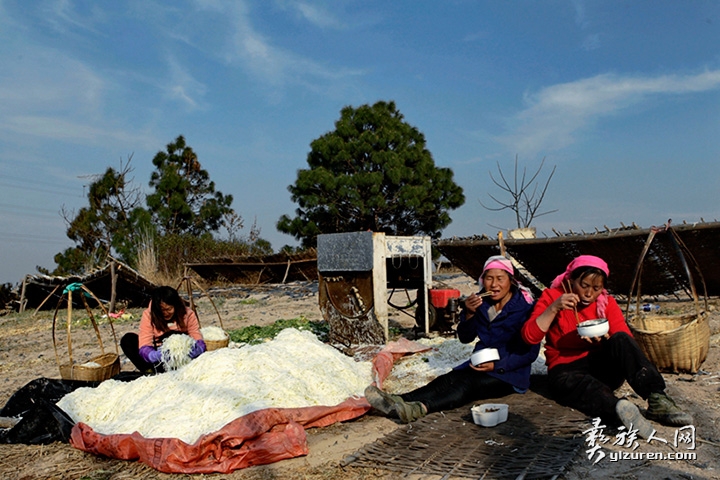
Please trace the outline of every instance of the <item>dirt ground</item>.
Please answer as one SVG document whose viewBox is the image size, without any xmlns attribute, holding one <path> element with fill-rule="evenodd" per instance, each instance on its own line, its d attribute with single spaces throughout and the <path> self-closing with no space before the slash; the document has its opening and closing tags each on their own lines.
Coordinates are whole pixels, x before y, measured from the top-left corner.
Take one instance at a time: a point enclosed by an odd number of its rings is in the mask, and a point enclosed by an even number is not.
<svg viewBox="0 0 720 480">
<path fill-rule="evenodd" d="M 0 479 L 85 479 L 89 480 L 219 478 L 262 480 L 277 479 L 352 479 L 398 478 L 399 473 L 377 468 L 360 468 L 343 465 L 343 460 L 364 446 L 400 427 L 396 421 L 370 414 L 353 421 L 308 431 L 309 455 L 273 464 L 243 469 L 228 475 L 200 475 L 162 474 L 142 464 L 96 457 L 60 443 L 42 446 L 0 445 Z M 612 478 L 625 479 L 720 479 L 720 299 L 711 299 L 711 346 L 708 357 L 698 374 L 664 374 L 670 395 L 695 418 L 695 447 L 691 451 L 687 443 L 680 441 L 676 449 L 671 445 L 679 430 L 658 426 L 657 437 L 668 440 L 667 445 L 659 441 L 641 445 L 633 453 L 636 458 L 611 461 L 611 455 L 630 452 L 625 446 L 613 446 L 614 433 L 605 433 L 612 438 L 600 449 L 608 456 L 596 463 L 597 455 L 592 456 L 582 448 L 561 478 L 569 480 Z M 45 311 L 33 316 L 31 312 L 0 317 L 0 406 L 22 386 L 39 377 L 59 378 L 52 338 L 52 312 Z M 231 330 L 250 325 L 267 325 L 279 319 L 290 319 L 302 316 L 310 320 L 322 320 L 318 305 L 316 281 L 278 286 L 232 289 L 213 293 L 213 299 L 220 313 L 225 329 Z M 89 358 L 99 352 L 92 327 L 72 327 L 73 351 L 76 359 Z M 461 273 L 435 276 L 435 283 L 458 289 L 465 295 L 477 289 L 473 280 Z M 205 298 L 196 298 L 200 319 L 203 325 L 220 325 L 213 306 Z M 637 459 L 639 452 L 695 454 L 696 458 L 688 460 Z M 141 310 L 133 310 L 134 319 L 115 323 L 118 339 L 127 331 L 136 331 Z M 412 326 L 415 320 L 408 315 L 391 309 L 391 326 L 404 327 Z M 693 304 L 685 302 L 659 302 L 662 311 L 673 313 L 691 309 Z M 626 385 L 617 392 L 644 408 L 644 403 Z M 63 336 L 57 352 L 66 357 L 68 349 Z M 113 345 L 106 326 L 102 330 L 107 345 Z M 64 329 L 66 311 L 61 310 L 58 320 Z M 405 477 L 412 479 L 441 477 L 412 475 Z M 123 362 L 122 371 L 131 371 L 133 366 Z M 84 312 L 75 312 L 76 318 Z"/>
</svg>

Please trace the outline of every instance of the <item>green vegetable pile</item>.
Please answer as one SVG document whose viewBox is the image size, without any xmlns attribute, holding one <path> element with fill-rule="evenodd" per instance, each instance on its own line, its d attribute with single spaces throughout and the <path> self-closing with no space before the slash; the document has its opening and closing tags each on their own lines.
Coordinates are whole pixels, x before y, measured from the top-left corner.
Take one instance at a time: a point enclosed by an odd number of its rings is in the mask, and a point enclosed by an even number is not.
<svg viewBox="0 0 720 480">
<path fill-rule="evenodd" d="M 280 319 L 270 325 L 264 326 L 251 325 L 240 329 L 229 331 L 231 341 L 238 343 L 244 343 L 252 345 L 258 344 L 273 339 L 282 330 L 288 328 L 293 328 L 310 331 L 314 334 L 322 341 L 326 338 L 329 330 L 328 323 L 321 321 L 311 321 L 302 316 L 294 319 Z"/>
</svg>

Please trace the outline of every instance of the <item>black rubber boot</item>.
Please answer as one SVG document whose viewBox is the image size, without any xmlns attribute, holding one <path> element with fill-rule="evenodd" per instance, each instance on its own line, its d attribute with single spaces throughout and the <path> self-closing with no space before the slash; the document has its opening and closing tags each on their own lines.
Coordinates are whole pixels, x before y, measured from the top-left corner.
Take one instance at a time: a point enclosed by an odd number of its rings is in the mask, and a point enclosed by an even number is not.
<svg viewBox="0 0 720 480">
<path fill-rule="evenodd" d="M 401 401 L 400 403 L 396 403 L 394 407 L 400 420 L 404 423 L 411 423 L 425 416 L 426 416 L 426 410 L 424 405 L 420 401 L 408 402 Z"/>
<path fill-rule="evenodd" d="M 397 418 L 397 413 L 395 407 L 397 403 L 403 402 L 402 398 L 399 396 L 387 393 L 372 385 L 366 388 L 364 392 L 366 398 L 371 406 L 386 416 Z"/>
<path fill-rule="evenodd" d="M 691 415 L 681 410 L 671 398 L 664 393 L 651 393 L 648 399 L 648 408 L 646 414 L 647 418 L 669 426 L 684 426 L 693 424 L 693 419 Z"/>
</svg>

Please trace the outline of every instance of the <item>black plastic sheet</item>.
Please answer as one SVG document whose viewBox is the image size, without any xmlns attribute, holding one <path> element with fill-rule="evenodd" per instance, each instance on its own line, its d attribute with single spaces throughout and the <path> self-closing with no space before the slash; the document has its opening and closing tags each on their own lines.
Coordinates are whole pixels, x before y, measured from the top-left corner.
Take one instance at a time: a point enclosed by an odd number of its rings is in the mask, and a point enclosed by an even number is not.
<svg viewBox="0 0 720 480">
<path fill-rule="evenodd" d="M 49 444 L 57 441 L 62 442 L 68 442 L 74 422 L 63 410 L 56 406 L 57 402 L 66 395 L 81 387 L 95 387 L 101 382 L 93 382 L 39 378 L 30 382 L 14 393 L 0 411 L 0 417 L 19 418 L 19 422 L 11 428 L 5 429 L 0 429 L 0 443 L 13 444 L 17 443 L 33 445 L 42 444 Z M 131 381 L 143 375 L 136 372 L 122 372 L 112 379 L 123 381 Z"/>
</svg>

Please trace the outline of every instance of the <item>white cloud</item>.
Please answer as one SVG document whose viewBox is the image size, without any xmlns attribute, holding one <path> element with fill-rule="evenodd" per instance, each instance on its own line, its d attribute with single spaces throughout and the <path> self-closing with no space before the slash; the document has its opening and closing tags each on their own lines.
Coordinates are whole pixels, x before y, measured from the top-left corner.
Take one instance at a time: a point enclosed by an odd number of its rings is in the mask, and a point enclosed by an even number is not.
<svg viewBox="0 0 720 480">
<path fill-rule="evenodd" d="M 90 114 L 98 110 L 105 84 L 103 79 L 84 63 L 69 57 L 59 50 L 25 47 L 15 51 L 15 55 L 6 61 L 0 73 L 0 99 L 4 107 L 0 117 L 11 114 L 12 111 L 30 112 L 40 110 L 68 110 Z"/>
<path fill-rule="evenodd" d="M 84 16 L 77 11 L 75 3 L 69 0 L 53 0 L 43 5 L 40 9 L 43 14 L 44 19 L 58 32 L 67 35 L 70 31 L 78 29 L 95 33 L 99 33 L 99 31 L 95 26 L 98 21 L 102 19 L 103 15 L 100 8 L 92 4 L 88 8 L 89 14 Z"/>
<path fill-rule="evenodd" d="M 110 139 L 114 143 L 127 144 L 151 144 L 147 136 L 130 134 L 121 130 L 110 129 L 94 126 L 90 123 L 75 121 L 66 117 L 45 115 L 18 115 L 4 120 L 0 126 L 0 130 L 11 131 L 20 134 L 27 134 L 37 136 L 45 140 L 50 139 L 76 142 L 88 145 L 103 145 Z M 156 145 L 158 140 L 152 139 Z"/>
<path fill-rule="evenodd" d="M 575 23 L 581 31 L 589 29 L 591 24 L 587 18 L 585 2 L 584 0 L 573 0 L 572 4 L 575 11 Z M 581 42 L 580 47 L 582 50 L 589 51 L 595 50 L 601 48 L 600 35 L 597 33 L 588 33 L 590 34 L 585 34 Z"/>
<path fill-rule="evenodd" d="M 337 18 L 327 11 L 323 9 L 305 2 L 298 3 L 293 3 L 292 6 L 298 10 L 302 16 L 304 18 L 314 25 L 323 28 L 334 28 L 338 29 L 343 27 L 342 23 Z"/>
<path fill-rule="evenodd" d="M 326 91 L 327 86 L 321 83 L 358 75 L 361 71 L 343 68 L 331 68 L 310 58 L 279 47 L 273 44 L 272 39 L 255 29 L 252 21 L 250 8 L 242 1 L 222 3 L 212 0 L 198 0 L 198 7 L 221 14 L 223 21 L 228 23 L 230 30 L 227 48 L 220 54 L 228 64 L 241 66 L 246 69 L 266 86 L 281 87 L 290 84 L 298 84 L 314 89 Z M 305 3 L 292 5 L 307 19 L 317 25 L 336 26 L 340 23 L 322 10 Z"/>
<path fill-rule="evenodd" d="M 581 45 L 581 49 L 588 51 L 599 49 L 601 45 L 600 38 L 600 34 L 590 34 L 585 37 Z"/>
<path fill-rule="evenodd" d="M 529 154 L 560 149 L 574 143 L 577 134 L 593 122 L 601 118 L 618 114 L 630 106 L 645 101 L 651 97 L 688 94 L 720 89 L 720 70 L 713 70 L 694 75 L 666 75 L 655 77 L 636 77 L 605 74 L 572 82 L 555 85 L 545 88 L 536 93 L 526 95 L 527 108 L 511 119 L 513 132 L 499 139 L 513 151 L 522 154 Z"/>
<path fill-rule="evenodd" d="M 85 165 L 81 169 L 94 168 L 98 158 L 81 153 L 98 148 L 124 152 L 126 148 L 137 149 L 157 148 L 163 142 L 134 127 L 129 130 L 112 119 L 110 114 L 120 116 L 124 113 L 108 107 L 118 86 L 114 77 L 107 76 L 72 51 L 71 42 L 51 41 L 36 33 L 38 29 L 48 30 L 48 23 L 66 24 L 67 30 L 81 31 L 81 26 L 46 14 L 38 20 L 32 19 L 33 11 L 13 16 L 5 10 L 6 6 L 0 1 L 0 40 L 6 48 L 0 50 L 0 143 L 2 147 L 2 162 L 11 166 L 11 172 L 17 172 L 17 165 L 24 165 L 26 174 L 34 179 L 52 178 L 53 183 L 71 185 L 79 164 Z M 3 192 L 6 198 L 25 198 L 25 192 Z M 27 6 L 48 9 L 51 3 L 45 2 L 39 5 Z M 23 224 L 17 224 L 14 229 L 24 229 Z"/>
<path fill-rule="evenodd" d="M 575 22 L 580 28 L 585 28 L 589 25 L 586 19 L 585 6 L 585 2 L 582 0 L 573 0 L 572 3 L 576 13 Z"/>
<path fill-rule="evenodd" d="M 197 80 L 181 65 L 173 58 L 171 57 L 167 60 L 170 68 L 170 85 L 166 87 L 166 94 L 170 99 L 177 100 L 186 105 L 191 111 L 200 108 L 204 108 L 202 99 L 206 93 L 207 89 L 205 85 Z"/>
<path fill-rule="evenodd" d="M 17 140 L 22 136 L 41 140 L 54 139 L 86 145 L 103 145 L 103 142 L 114 141 L 118 144 L 145 145 L 151 143 L 145 134 L 129 132 L 117 128 L 108 117 L 106 104 L 109 91 L 118 87 L 110 80 L 97 73 L 91 66 L 56 49 L 26 45 L 14 49 L 12 56 L 3 56 L 4 66 L 0 73 L 0 138 Z"/>
<path fill-rule="evenodd" d="M 294 12 L 302 19 L 319 28 L 324 28 L 341 29 L 346 27 L 337 16 L 321 6 L 317 3 L 326 3 L 331 6 L 334 12 L 338 12 L 342 7 L 341 2 L 334 0 L 330 2 L 320 2 L 289 0 L 275 0 L 275 5 L 284 11 L 290 11 Z"/>
</svg>

